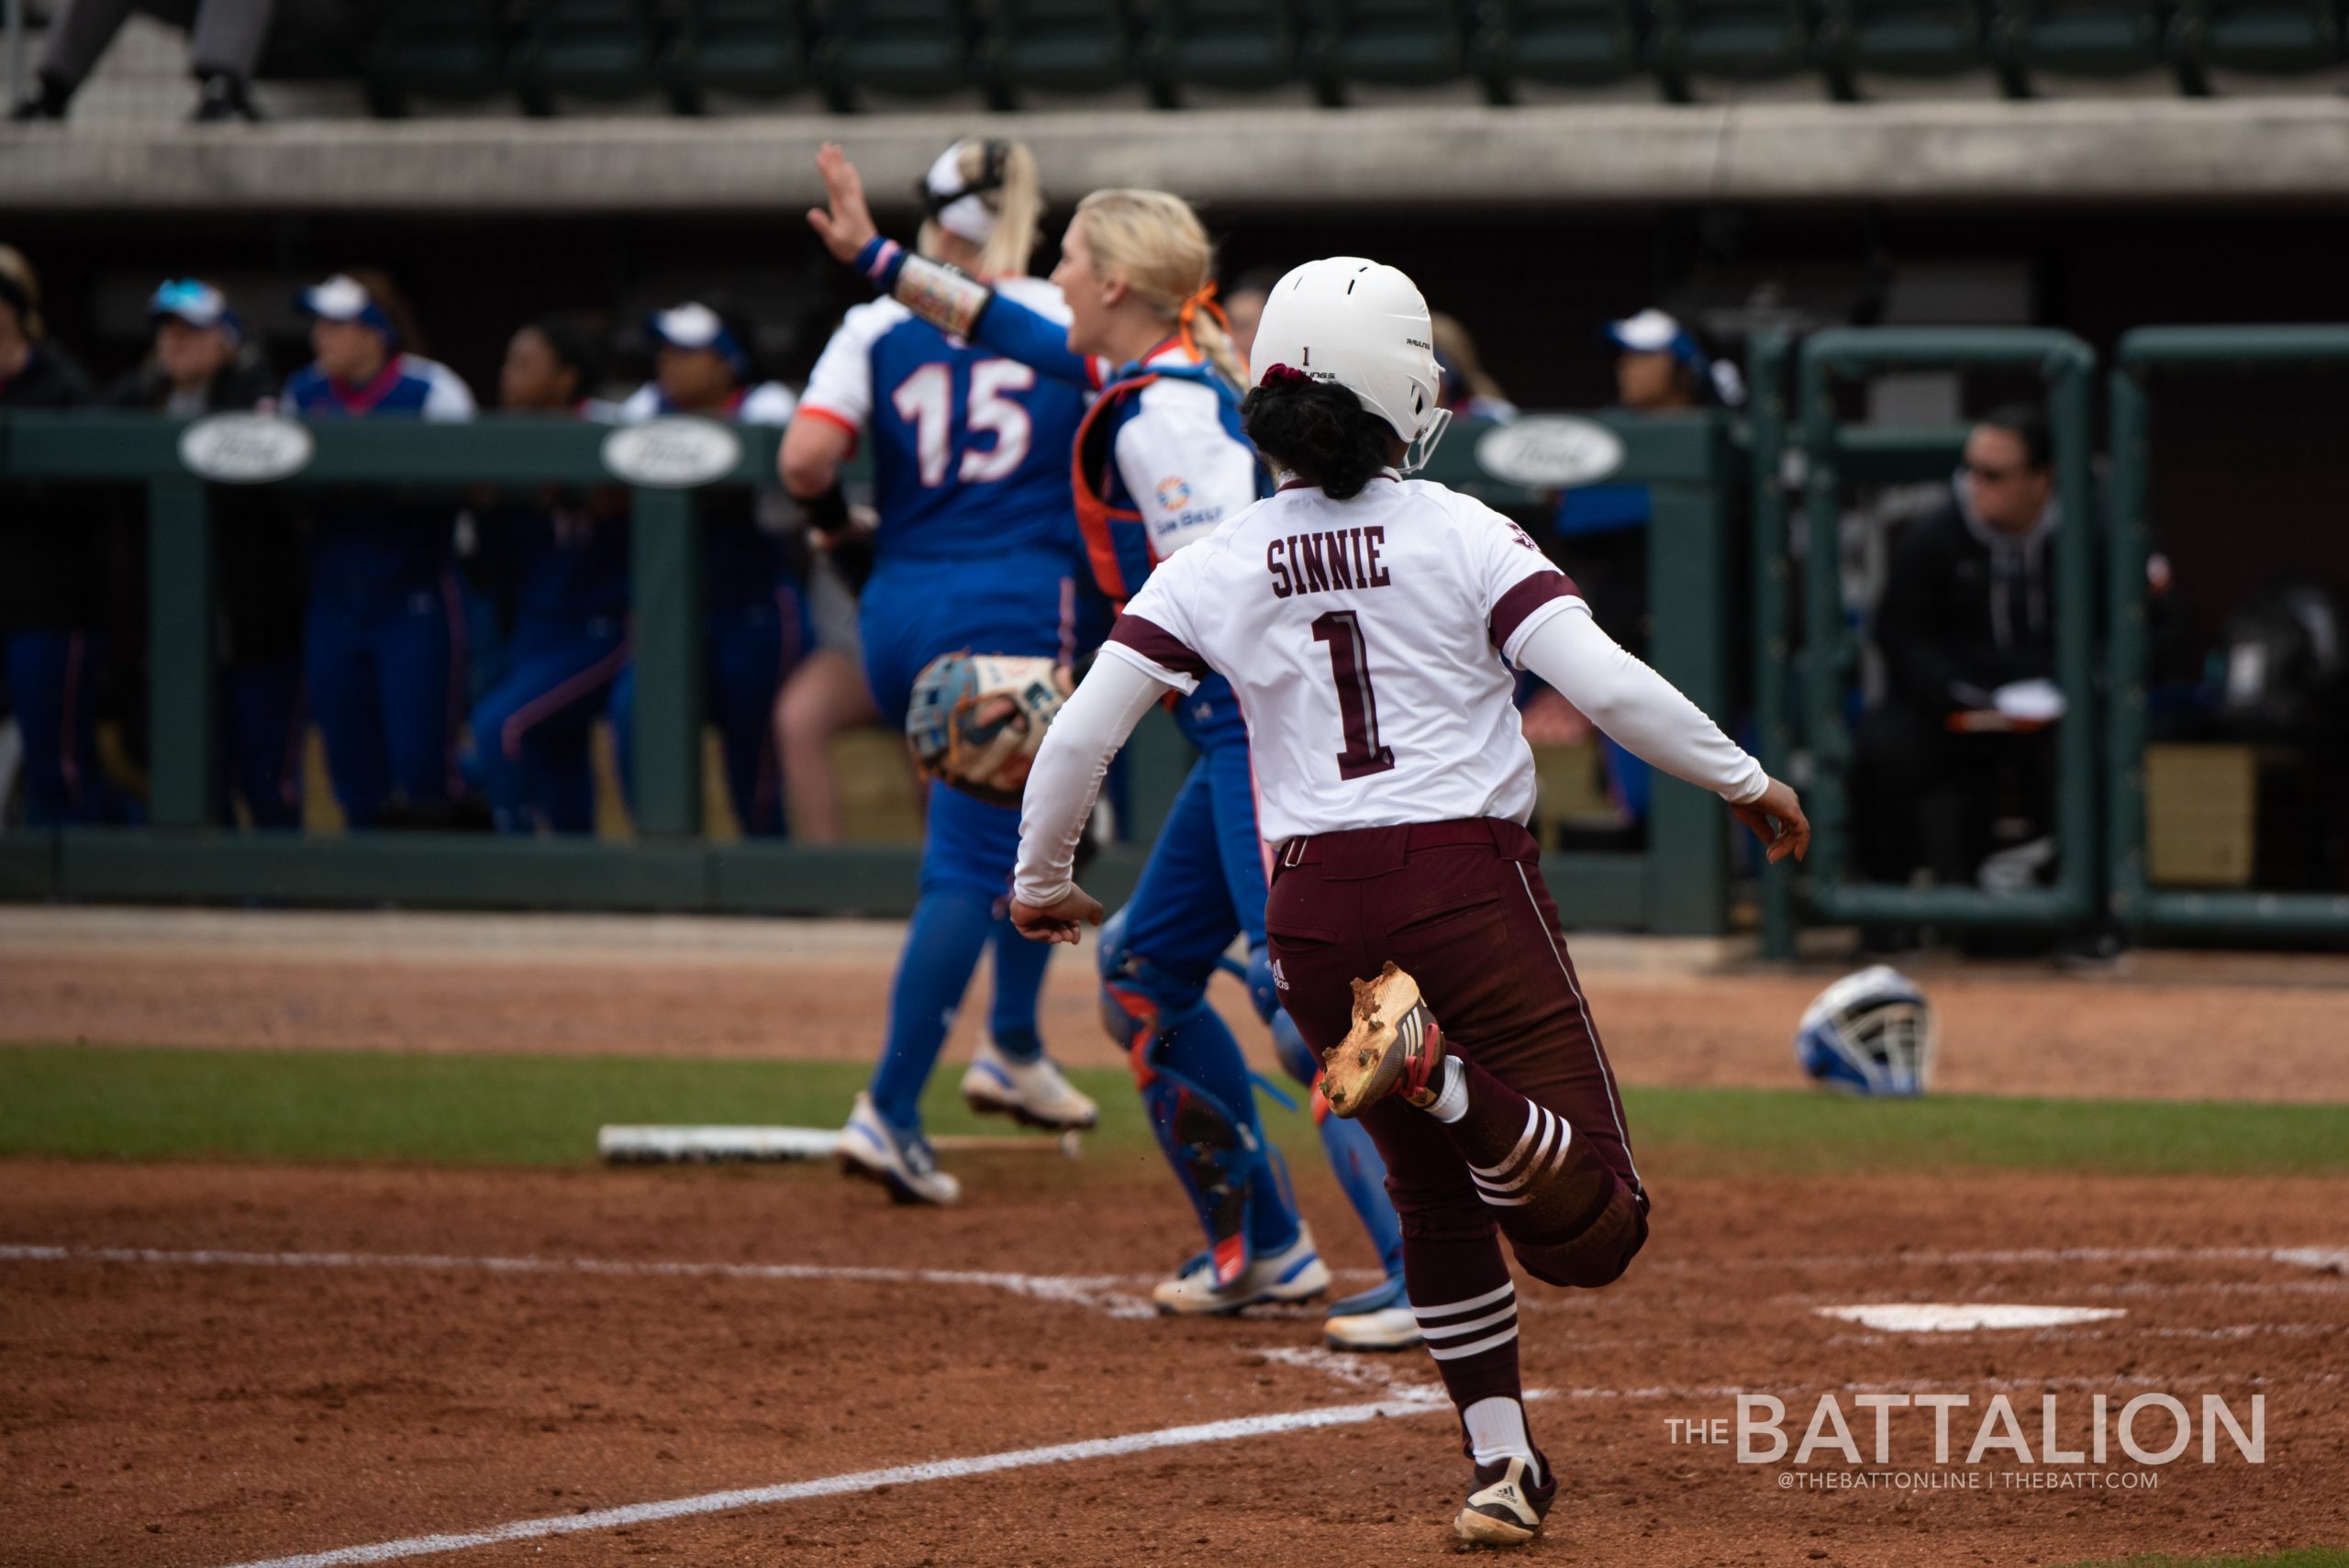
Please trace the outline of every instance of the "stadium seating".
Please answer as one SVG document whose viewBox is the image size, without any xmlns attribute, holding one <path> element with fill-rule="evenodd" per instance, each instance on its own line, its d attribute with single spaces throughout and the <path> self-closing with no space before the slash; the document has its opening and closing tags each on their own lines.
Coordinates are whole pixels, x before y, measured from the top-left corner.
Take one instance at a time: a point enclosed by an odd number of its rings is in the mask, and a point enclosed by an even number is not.
<svg viewBox="0 0 2349 1568">
<path fill-rule="evenodd" d="M 1290 0 L 1159 0 L 1148 15 L 1141 61 L 1154 99 L 1163 106 L 1177 106 L 1186 89 L 1259 90 L 1289 84 L 1299 79 L 1303 29 L 1298 11 Z"/>
<path fill-rule="evenodd" d="M 1709 77 L 1745 81 L 1780 80 L 1803 72 L 1811 61 L 1810 17 L 1805 0 L 1656 0 L 1652 61 L 1667 96 L 1682 103 L 1695 98 L 1692 78 Z"/>
<path fill-rule="evenodd" d="M 2181 0 L 2170 27 L 2170 50 L 2184 92 L 2199 95 L 2210 91 L 2208 72 L 2213 68 L 2269 74 L 2292 74 L 2340 65 L 2344 60 L 2344 25 L 2339 0 Z"/>
<path fill-rule="evenodd" d="M 500 0 L 400 0 L 387 6 L 366 53 L 362 76 L 371 109 L 379 116 L 396 117 L 407 113 L 410 97 L 476 102 L 506 90 L 509 28 Z"/>
<path fill-rule="evenodd" d="M 778 96 L 801 89 L 812 81 L 811 63 L 803 22 L 792 0 L 687 0 L 662 57 L 662 74 L 672 101 L 681 114 L 704 112 L 710 91 L 753 96 Z"/>
<path fill-rule="evenodd" d="M 996 0 L 984 24 L 979 49 L 980 65 L 995 106 L 1016 109 L 1023 94 L 1103 92 L 1130 85 L 1138 74 L 1134 34 L 1127 6 L 1120 0 Z"/>
<path fill-rule="evenodd" d="M 1465 75 L 1470 19 L 1456 0 L 1315 0 L 1311 17 L 1315 25 L 1308 44 L 1310 74 L 1322 102 L 1334 105 L 1345 102 L 1347 85 L 1358 83 L 1424 87 L 1456 81 Z"/>
<path fill-rule="evenodd" d="M 1518 83 L 1529 82 L 1574 86 L 1607 84 L 1625 80 L 1638 72 L 1642 60 L 1643 10 L 1631 0 L 1488 0 L 1471 46 L 1471 64 L 1494 103 L 1515 102 Z"/>
<path fill-rule="evenodd" d="M 2042 72 L 2085 77 L 2115 77 L 2160 69 L 2165 61 L 2162 0 L 2002 0 L 1993 32 L 1994 56 L 2011 91 L 2019 95 L 2029 92 L 2031 75 Z"/>
<path fill-rule="evenodd" d="M 1984 68 L 1987 63 L 1988 6 L 1981 0 L 1824 0 L 1818 40 L 1819 60 L 1835 96 L 1847 100 L 1861 97 L 1856 80 L 1863 73 L 1916 77 L 1942 77 Z"/>
<path fill-rule="evenodd" d="M 962 91 L 973 83 L 974 39 L 970 16 L 962 0 L 831 0 L 820 19 L 821 37 L 817 54 L 818 78 L 833 108 L 845 112 L 855 109 L 868 93 L 927 98 Z"/>
<path fill-rule="evenodd" d="M 661 41 L 656 17 L 644 0 L 532 0 L 513 60 L 513 78 L 526 111 L 535 115 L 552 114 L 557 94 L 596 98 L 622 98 L 651 91 L 657 81 Z"/>
</svg>

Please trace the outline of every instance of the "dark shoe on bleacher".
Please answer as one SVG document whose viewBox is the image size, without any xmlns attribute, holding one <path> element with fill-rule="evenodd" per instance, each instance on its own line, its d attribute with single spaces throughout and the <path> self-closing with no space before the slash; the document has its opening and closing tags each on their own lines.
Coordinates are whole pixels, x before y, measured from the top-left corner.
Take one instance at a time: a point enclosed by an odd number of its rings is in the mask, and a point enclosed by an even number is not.
<svg viewBox="0 0 2349 1568">
<path fill-rule="evenodd" d="M 263 117 L 250 98 L 247 84 L 239 77 L 223 73 L 205 76 L 201 85 L 198 105 L 192 117 L 195 124 L 208 124 L 234 122 L 260 123 Z"/>
</svg>

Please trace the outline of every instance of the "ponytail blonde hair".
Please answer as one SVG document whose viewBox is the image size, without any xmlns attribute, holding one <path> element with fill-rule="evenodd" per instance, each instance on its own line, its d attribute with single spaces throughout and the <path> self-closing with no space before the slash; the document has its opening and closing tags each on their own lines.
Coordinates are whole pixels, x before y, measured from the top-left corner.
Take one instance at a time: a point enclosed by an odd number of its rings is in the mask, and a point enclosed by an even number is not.
<svg viewBox="0 0 2349 1568">
<path fill-rule="evenodd" d="M 978 197 L 996 219 L 993 232 L 979 249 L 974 270 L 985 278 L 1027 275 L 1040 233 L 1044 202 L 1034 156 L 1024 142 L 1005 140 L 1000 186 L 979 194 Z M 987 169 L 986 140 L 968 139 L 959 149 L 955 165 L 966 183 L 983 178 Z M 935 257 L 948 231 L 933 219 L 924 218 L 916 244 L 920 254 Z"/>
<path fill-rule="evenodd" d="M 1212 303 L 1215 257 L 1209 238 L 1192 207 L 1178 196 L 1154 190 L 1108 189 L 1095 192 L 1079 202 L 1073 226 L 1081 226 L 1097 275 L 1121 270 L 1133 295 L 1155 311 L 1239 393 L 1248 388 L 1250 378 L 1230 340 L 1220 309 Z"/>
</svg>

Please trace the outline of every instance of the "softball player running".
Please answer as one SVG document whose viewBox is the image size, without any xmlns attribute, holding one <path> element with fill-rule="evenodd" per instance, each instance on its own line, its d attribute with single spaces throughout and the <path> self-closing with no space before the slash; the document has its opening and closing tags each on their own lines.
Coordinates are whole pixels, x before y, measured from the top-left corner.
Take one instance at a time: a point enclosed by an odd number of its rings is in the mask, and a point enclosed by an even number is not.
<svg viewBox="0 0 2349 1568">
<path fill-rule="evenodd" d="M 1083 394 L 924 322 L 893 299 L 852 309 L 818 360 L 781 451 L 781 476 L 820 529 L 838 532 L 850 521 L 838 472 L 862 438 L 874 442 L 876 562 L 859 606 L 866 678 L 884 720 L 903 731 L 918 676 L 934 659 L 958 651 L 1049 658 L 1066 668 L 1098 639 L 1103 614 L 1077 583 L 1078 550 L 1064 456 L 1083 413 Z M 995 984 L 989 1027 L 961 1087 L 973 1106 L 1050 1128 L 1090 1128 L 1098 1112 L 1044 1053 L 1035 1014 L 1046 966 L 1002 917 L 1018 832 L 1018 810 L 930 784 L 919 896 L 893 986 L 886 1045 L 868 1091 L 860 1094 L 842 1139 L 843 1168 L 884 1181 L 901 1200 L 952 1204 L 960 1191 L 922 1135 L 918 1101 L 983 951 L 995 949 Z M 1065 317 L 1058 290 L 1026 274 L 1042 205 L 1031 154 L 1018 142 L 964 140 L 941 154 L 923 183 L 922 252 L 968 269 L 1045 319 Z"/>
<path fill-rule="evenodd" d="M 1408 276 L 1359 258 L 1330 258 L 1295 269 L 1274 290 L 1258 332 L 1245 428 L 1285 474 L 1278 493 L 1161 566 L 1128 606 L 1097 664 L 1046 734 L 1026 790 L 1012 920 L 1039 941 L 1074 941 L 1102 908 L 1071 882 L 1072 852 L 1104 769 L 1150 705 L 1222 673 L 1252 720 L 1264 827 L 1276 851 L 1267 917 L 1276 986 L 1308 1044 L 1325 1057 L 1328 1102 L 1376 1138 L 1403 1219 L 1408 1299 L 1459 1414 L 1475 1475 L 1454 1528 L 1468 1541 L 1513 1546 L 1533 1539 L 1556 1493 L 1556 1477 L 1527 1429 L 1519 1379 L 1514 1289 L 1495 1227 L 1529 1273 L 1550 1284 L 1598 1288 L 1620 1276 L 1646 1237 L 1648 1209 L 1614 1084 L 1523 824 L 1535 800 L 1533 764 L 1510 702 L 1514 664 L 1534 671 L 1609 733 L 1664 770 L 1719 793 L 1777 858 L 1806 851 L 1809 829 L 1798 800 L 1681 695 L 1598 631 L 1574 587 L 1510 522 L 1474 500 L 1404 476 L 1422 463 L 1444 428 L 1427 306 Z"/>
<path fill-rule="evenodd" d="M 1062 382 L 1102 388 L 1076 432 L 1072 482 L 1092 573 L 1102 591 L 1119 604 L 1141 587 L 1155 565 L 1207 536 L 1263 495 L 1264 473 L 1240 426 L 1237 389 L 1246 376 L 1211 306 L 1212 248 L 1194 212 L 1177 197 L 1157 191 L 1097 191 L 1078 205 L 1054 279 L 1069 303 L 1066 322 L 1042 316 L 967 277 L 908 256 L 874 231 L 852 166 L 830 146 L 819 155 L 832 209 L 810 215 L 831 250 L 920 315 Z M 1236 1039 L 1206 998 L 1209 981 L 1235 935 L 1247 938 L 1247 987 L 1293 1074 L 1310 1086 L 1319 1065 L 1278 1005 L 1264 923 L 1266 879 L 1244 717 L 1228 684 L 1212 678 L 1174 708 L 1177 724 L 1202 753 L 1177 797 L 1130 902 L 1105 939 L 1101 960 L 1104 1020 L 1129 1057 L 1162 1147 L 1196 1210 L 1208 1245 L 1153 1293 L 1168 1314 L 1230 1313 L 1256 1302 L 1305 1300 L 1327 1290 L 1330 1279 L 1257 1117 L 1250 1074 Z M 1318 1115 L 1329 1155 L 1389 1274 L 1381 1286 L 1332 1306 L 1326 1332 L 1346 1348 L 1405 1348 L 1419 1337 L 1403 1302 L 1400 1235 L 1375 1149 L 1354 1127 Z"/>
</svg>

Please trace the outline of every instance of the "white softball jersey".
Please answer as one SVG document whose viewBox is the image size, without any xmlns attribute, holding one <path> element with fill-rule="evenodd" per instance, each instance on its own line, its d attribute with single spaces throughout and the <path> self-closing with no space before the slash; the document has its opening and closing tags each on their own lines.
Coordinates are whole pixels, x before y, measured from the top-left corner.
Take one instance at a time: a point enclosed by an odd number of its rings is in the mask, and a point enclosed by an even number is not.
<svg viewBox="0 0 2349 1568">
<path fill-rule="evenodd" d="M 1110 758 L 1151 703 L 1171 688 L 1187 693 L 1210 669 L 1230 679 L 1247 719 L 1258 789 L 1260 830 L 1270 842 L 1330 831 L 1484 817 L 1527 821 L 1535 802 L 1534 765 L 1513 702 L 1516 666 L 1532 670 L 1636 755 L 1737 802 L 1759 796 L 1767 775 L 1698 707 L 1598 629 L 1571 581 L 1507 517 L 1437 484 L 1398 479 L 1390 470 L 1346 502 L 1311 487 L 1287 486 L 1160 564 L 1113 629 L 1101 658 L 1049 730 L 1025 793 L 1016 897 L 1047 904 L 1065 891 L 1075 839 Z"/>
</svg>

